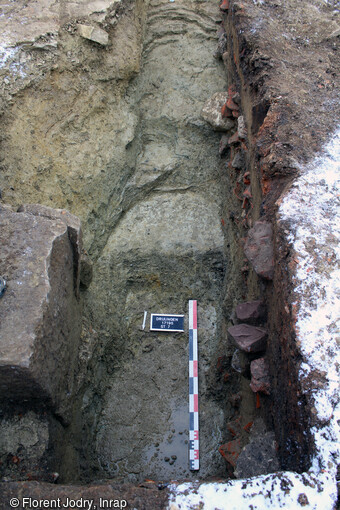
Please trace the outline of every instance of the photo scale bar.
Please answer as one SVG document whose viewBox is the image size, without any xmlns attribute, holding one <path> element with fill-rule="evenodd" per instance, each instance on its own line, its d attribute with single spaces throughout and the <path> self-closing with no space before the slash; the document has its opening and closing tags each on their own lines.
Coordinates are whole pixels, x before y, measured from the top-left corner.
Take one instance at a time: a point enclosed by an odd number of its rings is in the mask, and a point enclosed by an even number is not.
<svg viewBox="0 0 340 510">
<path fill-rule="evenodd" d="M 190 300 L 189 303 L 189 464 L 190 470 L 199 470 L 199 424 L 198 401 L 198 349 L 197 326 L 197 300 Z"/>
</svg>

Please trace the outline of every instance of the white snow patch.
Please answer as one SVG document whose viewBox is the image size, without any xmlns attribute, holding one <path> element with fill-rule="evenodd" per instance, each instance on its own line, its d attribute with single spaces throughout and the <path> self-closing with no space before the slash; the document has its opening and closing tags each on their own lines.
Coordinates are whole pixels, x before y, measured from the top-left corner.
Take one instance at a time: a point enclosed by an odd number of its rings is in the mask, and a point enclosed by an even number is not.
<svg viewBox="0 0 340 510">
<path fill-rule="evenodd" d="M 7 47 L 4 45 L 0 45 L 0 68 L 5 66 L 8 61 L 14 57 L 17 51 L 15 48 Z"/>
<path fill-rule="evenodd" d="M 10 76 L 14 77 L 18 76 L 25 79 L 26 74 L 25 70 L 25 66 L 20 60 L 20 53 L 19 55 L 20 48 L 11 46 L 10 44 L 6 44 L 6 41 L 3 41 L 0 45 L 0 69 L 6 67 L 7 67 L 9 72 L 5 80 L 7 83 Z"/>
<path fill-rule="evenodd" d="M 308 509 L 322 510 L 333 510 L 335 496 L 334 485 L 329 475 L 325 474 L 320 476 L 283 472 L 242 480 L 235 480 L 225 483 L 207 483 L 199 485 L 194 483 L 184 483 L 177 486 L 173 484 L 170 488 L 171 495 L 169 501 L 168 510 L 243 510 L 251 508 L 255 510 L 274 510 L 284 508 L 288 510 L 295 510 L 306 505 Z"/>
<path fill-rule="evenodd" d="M 332 510 L 336 504 L 337 496 L 336 471 L 340 456 L 340 421 L 339 374 L 340 366 L 339 345 L 340 279 L 340 222 L 339 218 L 340 178 L 340 128 L 320 156 L 301 170 L 301 174 L 283 200 L 279 210 L 279 219 L 283 224 L 288 239 L 291 244 L 297 266 L 294 283 L 295 289 L 297 319 L 296 324 L 297 340 L 303 359 L 299 374 L 303 389 L 311 400 L 314 407 L 316 425 L 311 429 L 316 451 L 310 472 L 301 474 L 289 472 L 275 473 L 244 480 L 233 480 L 226 483 L 184 483 L 180 485 L 171 485 L 168 510 L 220 510 L 267 509 L 274 510 L 282 508 L 294 510 L 306 505 L 310 509 Z"/>
<path fill-rule="evenodd" d="M 296 328 L 297 332 L 297 339 L 303 359 L 300 369 L 300 377 L 305 393 L 312 398 L 318 424 L 311 429 L 316 448 L 316 454 L 313 460 L 313 468 L 316 472 L 327 469 L 335 478 L 336 465 L 340 458 L 340 428 L 338 422 L 340 418 L 339 396 L 340 376 L 339 322 L 340 314 L 340 190 L 340 128 L 319 157 L 306 167 L 302 169 L 302 173 L 282 202 L 279 213 L 281 219 L 289 224 L 289 240 L 295 253 L 297 264 L 295 286 L 297 314 Z"/>
</svg>

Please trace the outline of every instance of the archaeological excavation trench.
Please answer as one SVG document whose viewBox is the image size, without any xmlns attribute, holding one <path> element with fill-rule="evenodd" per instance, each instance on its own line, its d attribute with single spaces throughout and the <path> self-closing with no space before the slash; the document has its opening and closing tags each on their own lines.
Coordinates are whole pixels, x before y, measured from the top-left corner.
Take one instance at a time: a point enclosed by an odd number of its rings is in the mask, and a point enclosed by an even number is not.
<svg viewBox="0 0 340 510">
<path fill-rule="evenodd" d="M 41 19 L 24 3 L 7 12 L 5 30 L 10 46 L 2 54 L 1 223 L 1 275 L 7 285 L 0 299 L 0 431 L 0 481 L 12 491 L 10 483 L 34 480 L 62 484 L 91 484 L 107 480 L 135 486 L 129 497 L 143 498 L 142 508 L 163 508 L 165 493 L 154 492 L 172 480 L 235 480 L 287 470 L 302 473 L 309 470 L 315 446 L 309 428 L 318 424 L 307 384 L 302 386 L 298 376 L 302 355 L 297 342 L 295 292 L 292 284 L 296 258 L 287 238 L 289 226 L 277 213 L 282 195 L 297 174 L 295 157 L 306 163 L 309 149 L 320 149 L 311 133 L 316 128 L 318 144 L 325 142 L 334 119 L 320 110 L 318 127 L 309 124 L 307 142 L 296 136 L 293 150 L 289 144 L 295 136 L 286 118 L 301 119 L 311 111 L 291 111 L 306 90 L 296 81 L 291 104 L 280 103 L 291 75 L 274 74 L 275 51 L 283 49 L 274 26 L 286 18 L 271 18 L 261 37 L 257 35 L 259 10 L 264 21 L 266 13 L 261 2 L 217 2 L 213 0 L 104 0 L 96 5 L 66 2 L 42 5 Z M 200 471 L 189 470 L 189 371 L 188 300 L 198 301 Z M 150 331 L 150 313 L 184 315 L 184 332 Z M 273 62 L 264 38 L 273 37 Z M 330 43 L 318 56 L 329 59 Z M 317 371 L 311 372 L 320 385 L 326 384 Z M 331 10 L 321 11 L 327 22 Z M 150 488 L 148 495 L 137 491 Z"/>
</svg>

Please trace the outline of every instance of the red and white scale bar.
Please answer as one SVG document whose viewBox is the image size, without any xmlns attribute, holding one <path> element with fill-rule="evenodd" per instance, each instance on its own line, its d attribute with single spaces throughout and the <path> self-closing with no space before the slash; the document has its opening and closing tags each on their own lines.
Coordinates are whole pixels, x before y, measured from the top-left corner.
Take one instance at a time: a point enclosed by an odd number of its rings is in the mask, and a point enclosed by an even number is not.
<svg viewBox="0 0 340 510">
<path fill-rule="evenodd" d="M 189 462 L 190 470 L 199 470 L 199 424 L 198 401 L 198 350 L 197 327 L 197 300 L 190 300 L 189 303 Z"/>
</svg>

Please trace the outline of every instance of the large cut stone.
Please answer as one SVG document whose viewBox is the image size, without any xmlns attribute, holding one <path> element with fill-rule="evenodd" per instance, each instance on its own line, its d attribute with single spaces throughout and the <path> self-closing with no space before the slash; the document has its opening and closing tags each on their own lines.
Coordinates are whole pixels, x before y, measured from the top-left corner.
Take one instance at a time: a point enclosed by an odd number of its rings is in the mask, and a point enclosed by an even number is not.
<svg viewBox="0 0 340 510">
<path fill-rule="evenodd" d="M 18 212 L 22 212 L 36 216 L 44 217 L 53 220 L 61 220 L 67 227 L 68 234 L 72 247 L 74 259 L 74 286 L 77 298 L 79 294 L 80 272 L 82 249 L 82 236 L 81 223 L 78 217 L 75 216 L 65 209 L 56 209 L 46 206 L 38 204 L 25 204 L 18 207 Z"/>
<path fill-rule="evenodd" d="M 26 212 L 14 212 L 8 209 L 0 208 L 0 274 L 4 276 L 7 282 L 7 289 L 0 301 L 0 399 L 10 399 L 20 401 L 26 399 L 51 401 L 62 415 L 67 408 L 72 391 L 77 359 L 81 312 L 78 298 L 80 231 L 79 220 L 63 211 L 54 211 L 48 208 L 28 206 Z"/>
<path fill-rule="evenodd" d="M 256 273 L 263 278 L 270 280 L 273 278 L 274 270 L 273 241 L 272 225 L 268 222 L 264 220 L 260 220 L 255 223 L 253 228 L 249 230 L 244 250 L 245 254 L 252 265 Z"/>
<path fill-rule="evenodd" d="M 256 301 L 245 302 L 240 304 L 236 306 L 236 311 L 235 309 L 237 319 L 242 323 L 255 324 L 265 319 L 266 311 L 264 304 L 262 300 L 254 300 Z"/>
<path fill-rule="evenodd" d="M 221 110 L 226 101 L 228 97 L 228 92 L 218 92 L 213 95 L 204 105 L 202 111 L 202 115 L 205 121 L 207 121 L 215 130 L 220 131 L 229 131 L 235 127 L 235 121 L 231 119 L 227 118 L 222 118 Z"/>
<path fill-rule="evenodd" d="M 251 381 L 250 386 L 253 392 L 262 392 L 268 395 L 270 394 L 270 385 L 269 372 L 267 364 L 265 358 L 258 358 L 260 359 L 253 360 L 250 365 L 251 375 Z"/>
<path fill-rule="evenodd" d="M 267 332 L 265 329 L 245 324 L 239 324 L 228 328 L 228 336 L 240 350 L 250 353 L 263 351 L 266 348 Z"/>
</svg>

